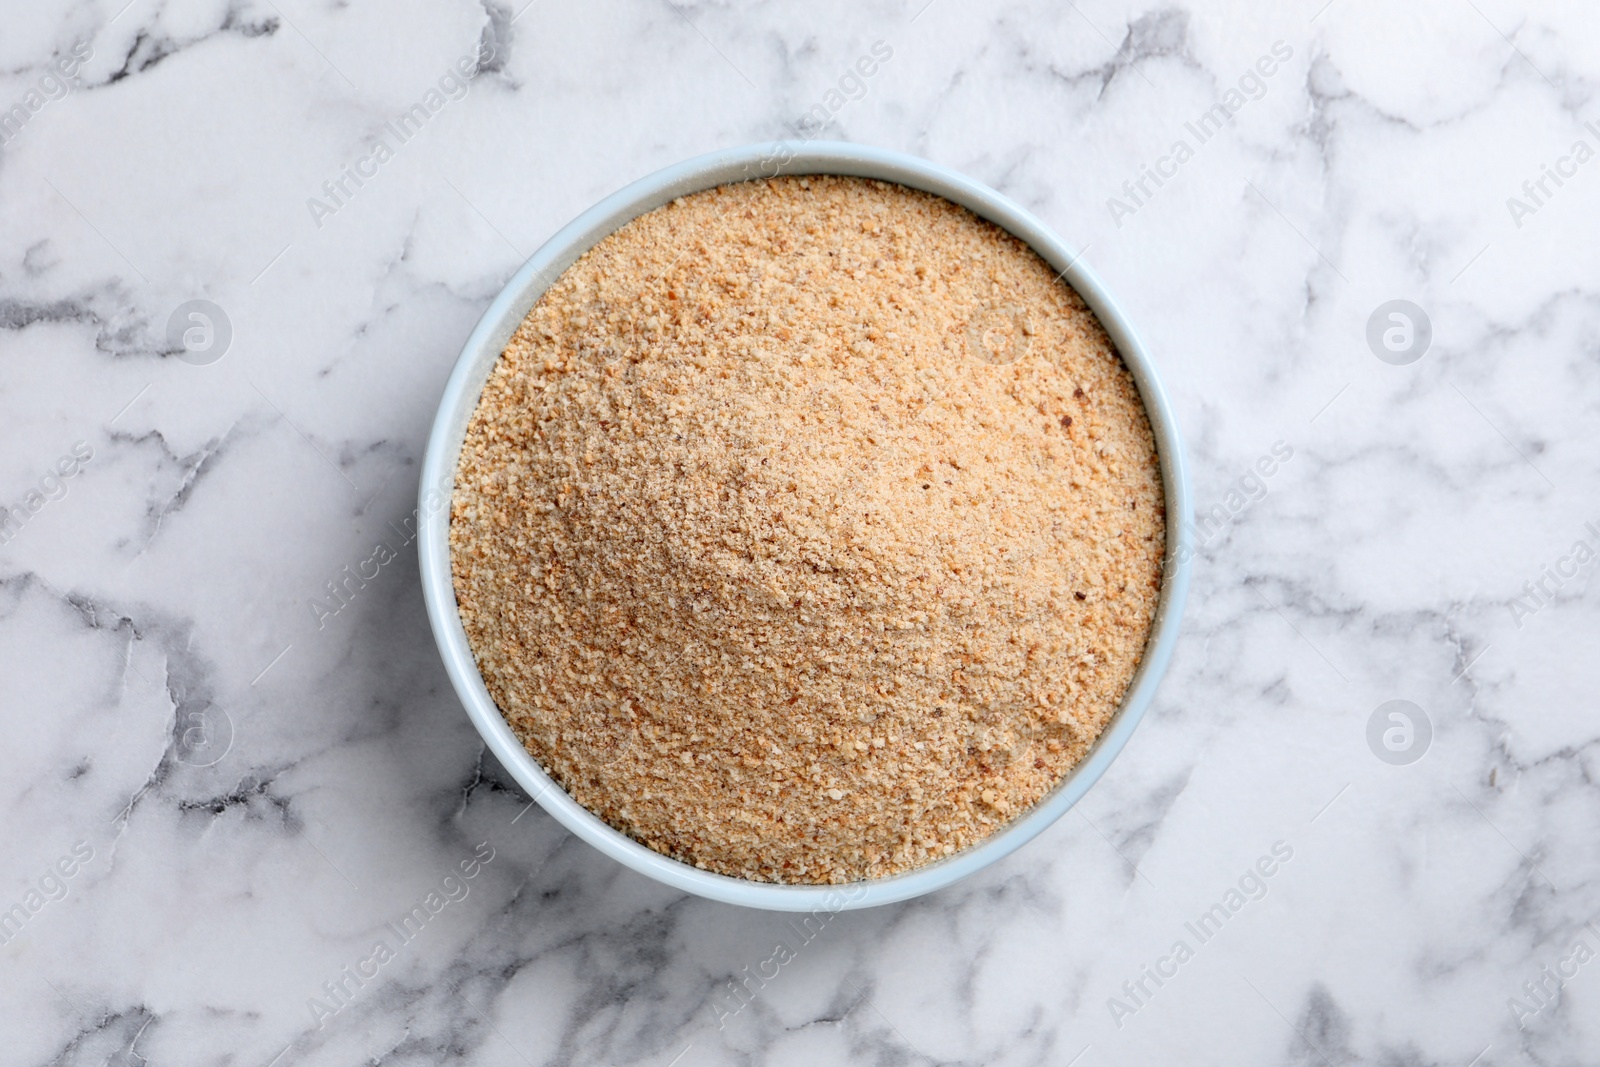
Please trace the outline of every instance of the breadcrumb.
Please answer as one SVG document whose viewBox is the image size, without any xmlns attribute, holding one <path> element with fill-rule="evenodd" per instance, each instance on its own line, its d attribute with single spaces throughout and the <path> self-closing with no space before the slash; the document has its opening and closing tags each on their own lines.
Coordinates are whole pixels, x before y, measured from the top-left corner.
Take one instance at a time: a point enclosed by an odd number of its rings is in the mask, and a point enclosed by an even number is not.
<svg viewBox="0 0 1600 1067">
<path fill-rule="evenodd" d="M 570 267 L 528 313 L 487 381 L 460 454 L 449 537 L 459 611 L 486 685 L 527 750 L 583 806 L 654 850 L 719 873 L 765 882 L 833 884 L 900 873 L 980 842 L 1036 803 L 1076 765 L 1118 707 L 1146 646 L 1159 596 L 1165 539 L 1163 492 L 1154 438 L 1132 377 L 1084 300 L 1024 243 L 941 197 L 867 179 L 813 176 L 731 184 L 680 198 L 619 228 Z"/>
</svg>

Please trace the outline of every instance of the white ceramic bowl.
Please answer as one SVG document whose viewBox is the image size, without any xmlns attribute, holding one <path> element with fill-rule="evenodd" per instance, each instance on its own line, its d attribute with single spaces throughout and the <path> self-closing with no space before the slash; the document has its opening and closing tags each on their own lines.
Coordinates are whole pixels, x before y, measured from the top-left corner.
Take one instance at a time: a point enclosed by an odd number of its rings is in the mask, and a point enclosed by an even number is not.
<svg viewBox="0 0 1600 1067">
<path fill-rule="evenodd" d="M 1179 431 L 1151 357 L 1110 293 L 1065 243 L 1028 212 L 990 188 L 927 161 L 886 150 L 839 143 L 776 143 L 731 149 L 691 159 L 648 176 L 607 197 L 556 233 L 512 278 L 483 315 L 466 342 L 440 402 L 423 463 L 419 517 L 419 561 L 427 612 L 450 680 L 488 747 L 530 795 L 568 829 L 612 858 L 673 888 L 727 903 L 788 912 L 836 911 L 900 901 L 942 888 L 1001 859 L 1043 831 L 1082 797 L 1120 752 L 1151 701 L 1174 648 L 1187 589 L 1192 548 L 1182 518 L 1190 512 L 1190 494 Z M 448 545 L 449 501 L 459 451 L 483 385 L 513 332 L 549 284 L 587 250 L 626 222 L 677 197 L 718 185 L 779 174 L 853 175 L 893 182 L 943 196 L 1021 238 L 1062 274 L 1099 316 L 1137 384 L 1154 430 L 1164 481 L 1168 536 L 1165 580 L 1148 648 L 1121 706 L 1088 755 L 1055 789 L 1015 821 L 976 845 L 911 872 L 843 887 L 765 884 L 707 872 L 652 851 L 606 824 L 557 786 L 514 736 L 483 683 L 457 611 Z"/>
</svg>

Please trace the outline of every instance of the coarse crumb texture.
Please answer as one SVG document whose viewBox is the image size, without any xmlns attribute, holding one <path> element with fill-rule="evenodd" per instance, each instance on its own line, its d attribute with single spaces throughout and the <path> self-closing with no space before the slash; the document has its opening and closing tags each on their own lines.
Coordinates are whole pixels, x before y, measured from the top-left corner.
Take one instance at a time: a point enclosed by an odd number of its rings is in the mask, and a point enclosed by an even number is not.
<svg viewBox="0 0 1600 1067">
<path fill-rule="evenodd" d="M 856 178 L 812 177 L 737 183 L 685 197 L 636 219 L 596 245 L 555 281 L 517 330 L 485 385 L 459 460 L 449 539 L 460 615 L 487 687 L 525 747 L 580 804 L 652 849 L 711 871 L 768 883 L 839 883 L 900 873 L 981 841 L 1038 801 L 1080 760 L 1116 710 L 1142 656 L 1158 601 L 1165 538 L 1163 493 L 1153 436 L 1135 384 L 1091 310 L 1029 247 L 949 201 L 903 187 Z"/>
</svg>

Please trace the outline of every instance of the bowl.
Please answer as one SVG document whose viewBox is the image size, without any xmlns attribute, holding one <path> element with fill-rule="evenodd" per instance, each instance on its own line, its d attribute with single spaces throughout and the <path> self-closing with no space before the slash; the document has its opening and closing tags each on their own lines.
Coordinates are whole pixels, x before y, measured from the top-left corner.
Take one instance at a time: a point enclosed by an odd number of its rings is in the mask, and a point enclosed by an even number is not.
<svg viewBox="0 0 1600 1067">
<path fill-rule="evenodd" d="M 928 161 L 882 149 L 839 143 L 779 142 L 716 151 L 663 169 L 608 196 L 556 233 L 511 278 L 469 335 L 445 388 L 425 451 L 419 505 L 419 566 L 427 612 L 449 679 L 486 745 L 532 798 L 571 832 L 622 864 L 673 888 L 717 901 L 784 912 L 834 912 L 907 900 L 947 886 L 1006 857 L 1050 826 L 1087 792 L 1123 748 L 1152 700 L 1176 643 L 1194 549 L 1181 518 L 1190 512 L 1190 494 L 1178 425 L 1149 353 L 1109 291 L 1066 243 L 1026 210 L 986 186 Z M 657 853 L 608 825 L 569 796 L 522 746 L 485 687 L 460 619 L 453 589 L 448 534 L 451 492 L 459 452 L 484 384 L 512 334 L 549 284 L 591 247 L 625 223 L 680 196 L 722 184 L 778 175 L 825 174 L 855 176 L 891 182 L 938 195 L 965 207 L 1024 241 L 1058 271 L 1095 312 L 1131 372 L 1148 414 L 1159 455 L 1168 521 L 1164 581 L 1147 648 L 1120 706 L 1085 758 L 1034 806 L 980 843 L 906 873 L 842 885 L 789 885 L 758 882 L 712 873 Z"/>
</svg>

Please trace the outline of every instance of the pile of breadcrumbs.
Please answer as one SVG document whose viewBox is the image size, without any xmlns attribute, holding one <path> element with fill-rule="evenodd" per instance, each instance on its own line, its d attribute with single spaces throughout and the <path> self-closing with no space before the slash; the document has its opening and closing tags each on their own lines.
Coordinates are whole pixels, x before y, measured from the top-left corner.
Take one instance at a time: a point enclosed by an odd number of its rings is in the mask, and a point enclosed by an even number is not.
<svg viewBox="0 0 1600 1067">
<path fill-rule="evenodd" d="M 1165 538 L 1162 484 L 1148 417 L 1129 373 L 1085 302 L 1024 244 L 947 200 L 902 187 L 855 178 L 811 177 L 740 183 L 685 197 L 628 223 L 568 268 L 524 319 L 487 382 L 460 455 L 450 528 L 454 579 L 461 617 L 486 684 L 526 748 L 578 802 L 648 847 L 711 871 L 771 883 L 836 883 L 902 872 L 981 841 L 1040 799 L 1080 760 L 1118 706 L 1144 651 L 1158 599 Z"/>
</svg>

